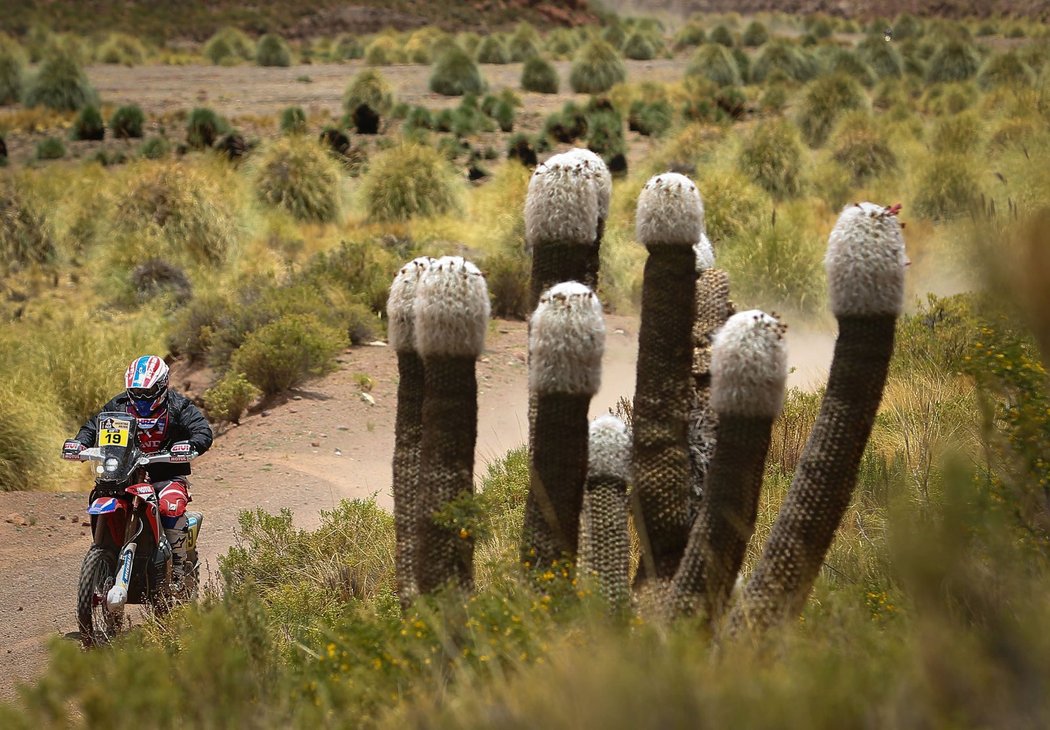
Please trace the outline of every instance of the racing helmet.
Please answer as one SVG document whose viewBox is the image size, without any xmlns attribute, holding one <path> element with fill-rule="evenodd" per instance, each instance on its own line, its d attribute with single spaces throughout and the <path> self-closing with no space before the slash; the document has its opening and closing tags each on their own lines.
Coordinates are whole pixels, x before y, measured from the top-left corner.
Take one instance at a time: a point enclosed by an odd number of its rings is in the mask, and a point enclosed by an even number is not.
<svg viewBox="0 0 1050 730">
<path fill-rule="evenodd" d="M 169 378 L 169 368 L 162 358 L 154 355 L 144 355 L 132 361 L 127 368 L 125 375 L 126 391 L 136 415 L 145 418 L 155 415 L 166 404 Z"/>
</svg>

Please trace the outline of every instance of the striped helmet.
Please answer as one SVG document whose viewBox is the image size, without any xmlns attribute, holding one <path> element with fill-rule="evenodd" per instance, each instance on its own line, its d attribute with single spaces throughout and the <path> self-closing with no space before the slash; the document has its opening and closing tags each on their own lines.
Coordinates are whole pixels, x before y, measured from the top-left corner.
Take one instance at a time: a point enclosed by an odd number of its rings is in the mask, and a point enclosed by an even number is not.
<svg viewBox="0 0 1050 730">
<path fill-rule="evenodd" d="M 135 414 L 140 417 L 149 417 L 155 415 L 166 403 L 169 378 L 169 368 L 162 358 L 154 355 L 146 355 L 133 360 L 126 370 L 125 379 L 126 391 L 133 405 Z"/>
</svg>

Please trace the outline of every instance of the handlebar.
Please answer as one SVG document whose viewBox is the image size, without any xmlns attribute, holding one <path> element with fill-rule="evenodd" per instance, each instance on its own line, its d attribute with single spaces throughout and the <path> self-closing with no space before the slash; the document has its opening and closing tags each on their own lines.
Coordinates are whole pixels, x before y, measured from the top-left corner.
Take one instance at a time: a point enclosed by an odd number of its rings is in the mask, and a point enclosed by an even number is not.
<svg viewBox="0 0 1050 730">
<path fill-rule="evenodd" d="M 137 466 L 144 467 L 152 464 L 165 463 L 185 463 L 191 461 L 199 456 L 197 452 L 192 450 L 184 454 L 173 454 L 169 452 L 159 452 L 151 454 L 144 454 L 140 456 L 137 462 Z M 83 449 L 79 454 L 80 461 L 103 461 L 103 455 L 98 447 Z"/>
</svg>

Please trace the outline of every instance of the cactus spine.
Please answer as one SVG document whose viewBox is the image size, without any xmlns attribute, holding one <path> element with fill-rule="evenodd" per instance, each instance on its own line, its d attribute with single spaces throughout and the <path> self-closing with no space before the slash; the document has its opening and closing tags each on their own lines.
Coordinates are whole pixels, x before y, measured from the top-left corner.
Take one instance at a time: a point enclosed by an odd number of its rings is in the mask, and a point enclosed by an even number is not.
<svg viewBox="0 0 1050 730">
<path fill-rule="evenodd" d="M 866 203 L 846 207 L 830 235 L 825 264 L 829 279 L 829 299 L 839 327 L 826 393 L 786 498 L 754 572 L 729 617 L 729 632 L 736 633 L 747 627 L 759 633 L 801 611 L 853 492 L 862 453 L 869 437 L 881 396 L 893 347 L 895 323 L 902 306 L 906 258 L 897 207 L 889 208 Z"/>
<path fill-rule="evenodd" d="M 598 291 L 600 263 L 600 250 L 610 205 L 612 180 L 610 172 L 602 158 L 587 148 L 575 148 L 563 154 L 563 158 L 580 161 L 588 171 L 588 176 L 595 187 L 597 199 L 597 218 L 596 235 L 593 245 L 590 249 L 586 270 L 582 282 L 596 292 Z"/>
<path fill-rule="evenodd" d="M 589 433 L 588 469 L 580 520 L 580 540 L 578 569 L 581 574 L 593 576 L 603 597 L 615 613 L 626 609 L 630 597 L 628 580 L 630 556 L 626 492 L 630 466 L 630 435 L 623 421 L 613 415 L 605 415 L 591 421 Z"/>
<path fill-rule="evenodd" d="M 422 274 L 433 261 L 428 257 L 421 257 L 410 262 L 399 271 L 392 284 L 387 304 L 389 343 L 397 353 L 399 374 L 392 481 L 396 542 L 395 564 L 398 595 L 404 610 L 418 592 L 416 574 L 418 557 L 417 527 L 419 523 L 420 455 L 424 385 L 423 362 L 415 348 L 415 301 L 417 285 Z"/>
<path fill-rule="evenodd" d="M 536 404 L 530 464 L 530 488 L 526 506 L 522 546 L 522 560 L 533 566 L 546 566 L 563 557 L 574 558 L 577 550 L 579 517 L 587 471 L 587 415 L 591 399 L 599 388 L 605 331 L 601 305 L 596 295 L 585 285 L 575 282 L 564 282 L 544 292 L 530 322 L 529 347 L 530 379 L 530 401 Z"/>
<path fill-rule="evenodd" d="M 690 468 L 687 437 L 692 351 L 692 326 L 695 303 L 696 273 L 693 247 L 703 233 L 703 207 L 698 189 L 690 179 L 672 172 L 650 178 L 639 197 L 636 222 L 637 238 L 650 252 L 644 271 L 642 306 L 633 419 L 634 490 L 632 494 L 632 508 L 642 547 L 642 561 L 635 581 L 640 585 L 651 579 L 671 580 L 688 540 Z"/>
<path fill-rule="evenodd" d="M 711 406 L 718 419 L 718 437 L 699 516 L 691 531 L 689 543 L 674 581 L 674 610 L 678 613 L 690 612 L 700 607 L 712 622 L 717 622 L 724 613 L 754 527 L 766 458 L 768 453 L 773 422 L 782 407 L 787 368 L 784 327 L 776 318 L 753 309 L 733 315 L 716 334 L 711 354 Z"/>
<path fill-rule="evenodd" d="M 473 536 L 451 529 L 434 518 L 435 514 L 456 500 L 469 500 L 473 494 L 473 473 L 477 428 L 477 386 L 475 362 L 483 349 L 490 308 L 485 279 L 473 264 L 459 257 L 443 257 L 433 262 L 419 278 L 415 303 L 415 344 L 424 365 L 424 393 L 421 418 L 420 512 L 417 575 L 420 593 L 432 593 L 450 582 L 466 591 L 473 588 Z"/>
</svg>

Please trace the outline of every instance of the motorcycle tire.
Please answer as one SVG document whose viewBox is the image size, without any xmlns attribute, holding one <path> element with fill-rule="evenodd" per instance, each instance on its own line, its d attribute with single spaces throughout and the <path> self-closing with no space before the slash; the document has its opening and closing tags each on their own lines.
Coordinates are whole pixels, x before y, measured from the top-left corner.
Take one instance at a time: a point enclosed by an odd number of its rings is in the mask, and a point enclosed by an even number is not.
<svg viewBox="0 0 1050 730">
<path fill-rule="evenodd" d="M 117 556 L 113 551 L 94 546 L 86 554 L 82 565 L 78 588 L 77 611 L 78 626 L 83 644 L 88 647 L 106 643 L 116 635 L 121 625 L 120 619 L 111 615 L 106 609 L 105 602 L 109 589 L 114 585 L 117 567 Z"/>
</svg>

